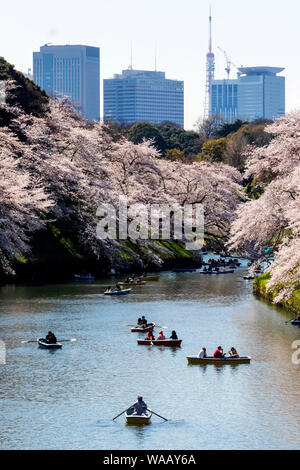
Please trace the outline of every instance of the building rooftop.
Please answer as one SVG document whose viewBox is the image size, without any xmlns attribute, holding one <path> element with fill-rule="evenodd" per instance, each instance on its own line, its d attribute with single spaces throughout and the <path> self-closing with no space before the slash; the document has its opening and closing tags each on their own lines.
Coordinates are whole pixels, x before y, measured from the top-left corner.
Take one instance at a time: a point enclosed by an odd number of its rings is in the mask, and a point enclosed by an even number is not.
<svg viewBox="0 0 300 470">
<path fill-rule="evenodd" d="M 257 66 L 255 67 L 241 67 L 238 69 L 242 74 L 251 75 L 275 75 L 281 72 L 285 69 L 281 67 L 271 67 L 261 66 Z"/>
</svg>

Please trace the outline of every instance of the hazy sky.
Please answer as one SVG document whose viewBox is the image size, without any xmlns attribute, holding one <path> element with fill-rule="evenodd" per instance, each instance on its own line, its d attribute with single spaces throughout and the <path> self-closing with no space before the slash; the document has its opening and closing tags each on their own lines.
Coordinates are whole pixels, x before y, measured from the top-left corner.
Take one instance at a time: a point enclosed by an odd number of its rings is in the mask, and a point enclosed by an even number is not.
<svg viewBox="0 0 300 470">
<path fill-rule="evenodd" d="M 225 58 L 216 46 L 225 49 L 233 62 L 237 65 L 251 66 L 260 65 L 285 67 L 287 110 L 300 108 L 300 65 L 299 61 L 300 33 L 300 0 L 212 0 L 150 0 L 52 0 L 46 2 L 42 0 L 17 0 L 13 2 L 1 2 L 0 54 L 22 71 L 32 68 L 32 52 L 39 50 L 40 46 L 48 42 L 55 44 L 83 44 L 101 47 L 101 79 L 110 77 L 128 66 L 130 62 L 130 46 L 131 40 L 133 45 L 133 68 L 154 70 L 155 42 L 157 42 L 158 70 L 165 71 L 168 78 L 185 80 L 185 127 L 190 130 L 203 110 L 205 80 L 205 57 L 208 47 L 208 18 L 209 4 L 212 3 L 213 19 L 213 47 L 216 58 L 216 78 L 225 78 Z M 234 69 L 231 77 L 236 76 Z"/>
</svg>

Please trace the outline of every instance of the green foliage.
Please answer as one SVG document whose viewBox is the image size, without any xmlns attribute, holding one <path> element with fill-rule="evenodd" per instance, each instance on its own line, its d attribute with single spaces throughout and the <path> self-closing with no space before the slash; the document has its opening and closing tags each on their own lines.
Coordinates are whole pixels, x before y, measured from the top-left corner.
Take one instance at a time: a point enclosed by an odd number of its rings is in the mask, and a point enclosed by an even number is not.
<svg viewBox="0 0 300 470">
<path fill-rule="evenodd" d="M 215 135 L 218 137 L 226 137 L 230 134 L 236 132 L 245 124 L 247 124 L 247 122 L 245 122 L 239 119 L 238 119 L 232 123 L 226 122 L 222 123 L 218 129 L 217 130 Z"/>
<path fill-rule="evenodd" d="M 127 138 L 135 144 L 141 143 L 144 139 L 148 140 L 153 138 L 154 145 L 159 152 L 160 152 L 163 156 L 166 148 L 166 144 L 164 139 L 157 128 L 151 124 L 147 122 L 138 122 L 131 127 L 127 133 Z"/>
<path fill-rule="evenodd" d="M 223 159 L 223 155 L 226 148 L 226 139 L 224 138 L 219 138 L 221 139 L 210 140 L 204 143 L 202 148 L 201 159 L 204 160 L 208 160 L 212 162 L 221 162 Z"/>
</svg>

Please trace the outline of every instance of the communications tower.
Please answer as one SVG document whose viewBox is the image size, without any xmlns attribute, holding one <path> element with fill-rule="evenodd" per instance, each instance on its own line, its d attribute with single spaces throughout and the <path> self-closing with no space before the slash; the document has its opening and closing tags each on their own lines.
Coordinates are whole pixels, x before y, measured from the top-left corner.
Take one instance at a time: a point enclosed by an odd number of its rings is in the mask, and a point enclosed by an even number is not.
<svg viewBox="0 0 300 470">
<path fill-rule="evenodd" d="M 210 5 L 209 24 L 209 50 L 206 56 L 206 77 L 205 94 L 204 115 L 204 119 L 208 119 L 210 116 L 210 103 L 211 83 L 214 79 L 215 69 L 215 56 L 212 50 L 212 20 L 211 7 Z"/>
</svg>

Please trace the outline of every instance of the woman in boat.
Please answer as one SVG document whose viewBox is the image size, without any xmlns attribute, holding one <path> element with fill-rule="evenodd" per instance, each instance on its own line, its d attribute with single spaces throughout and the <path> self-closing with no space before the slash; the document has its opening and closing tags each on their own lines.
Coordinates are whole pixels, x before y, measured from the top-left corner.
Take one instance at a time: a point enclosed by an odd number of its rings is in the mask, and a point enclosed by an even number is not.
<svg viewBox="0 0 300 470">
<path fill-rule="evenodd" d="M 207 348 L 203 347 L 200 352 L 199 352 L 197 357 L 203 359 L 203 358 L 207 358 L 207 354 L 206 349 Z"/>
<path fill-rule="evenodd" d="M 149 331 L 146 335 L 145 339 L 147 340 L 151 340 L 151 341 L 155 340 L 155 338 L 153 332 L 154 331 Z"/>
<path fill-rule="evenodd" d="M 232 358 L 238 358 L 240 357 L 237 351 L 233 346 L 228 353 L 231 357 Z"/>
<path fill-rule="evenodd" d="M 213 356 L 215 358 L 222 358 L 226 357 L 224 355 L 223 349 L 220 345 L 215 352 Z"/>
<path fill-rule="evenodd" d="M 162 330 L 160 330 L 158 335 L 157 340 L 165 340 L 166 339 L 164 335 Z"/>
<path fill-rule="evenodd" d="M 175 330 L 172 331 L 172 336 L 171 334 L 170 339 L 177 340 L 178 340 L 178 337 Z"/>
<path fill-rule="evenodd" d="M 143 401 L 143 397 L 142 396 L 138 396 L 137 398 L 137 402 L 133 404 L 134 408 L 134 415 L 140 415 L 138 416 L 144 415 L 147 409 L 147 404 Z"/>
</svg>

